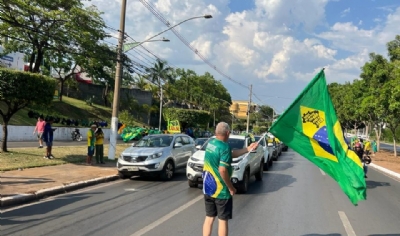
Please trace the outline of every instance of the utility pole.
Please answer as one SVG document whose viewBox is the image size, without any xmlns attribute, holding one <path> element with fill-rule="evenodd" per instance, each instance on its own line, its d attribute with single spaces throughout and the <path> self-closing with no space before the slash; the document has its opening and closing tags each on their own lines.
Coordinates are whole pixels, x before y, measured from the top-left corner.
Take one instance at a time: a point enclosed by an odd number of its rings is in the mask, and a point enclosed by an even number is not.
<svg viewBox="0 0 400 236">
<path fill-rule="evenodd" d="M 113 160 L 115 159 L 116 145 L 117 140 L 118 124 L 118 115 L 119 107 L 120 91 L 122 76 L 122 61 L 123 55 L 122 57 L 123 46 L 125 34 L 125 26 L 126 4 L 127 0 L 122 0 L 121 13 L 120 18 L 120 22 L 119 39 L 117 51 L 117 60 L 115 78 L 113 105 L 111 124 L 110 137 L 110 142 L 108 155 L 108 159 Z"/>
<path fill-rule="evenodd" d="M 160 103 L 159 118 L 159 131 L 161 131 L 162 114 L 163 104 L 163 91 L 161 81 L 159 77 L 160 87 Z"/>
<path fill-rule="evenodd" d="M 249 127 L 250 117 L 250 108 L 252 101 L 252 85 L 250 85 L 250 90 L 249 101 L 247 111 L 247 118 L 246 133 L 250 132 L 249 131 Z"/>
</svg>

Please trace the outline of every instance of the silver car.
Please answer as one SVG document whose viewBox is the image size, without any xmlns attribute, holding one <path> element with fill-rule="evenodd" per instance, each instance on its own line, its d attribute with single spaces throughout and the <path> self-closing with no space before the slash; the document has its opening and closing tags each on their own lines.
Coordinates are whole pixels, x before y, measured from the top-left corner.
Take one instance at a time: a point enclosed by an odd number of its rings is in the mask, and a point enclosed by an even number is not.
<svg viewBox="0 0 400 236">
<path fill-rule="evenodd" d="M 192 155 L 196 151 L 194 141 L 190 136 L 183 134 L 157 134 L 153 135 L 149 135 L 142 138 L 138 143 L 133 145 L 122 152 L 120 158 L 118 158 L 117 167 L 120 178 L 129 178 L 133 176 L 152 175 L 159 175 L 164 180 L 169 180 L 173 178 L 176 169 L 185 168 L 188 160 Z"/>
</svg>

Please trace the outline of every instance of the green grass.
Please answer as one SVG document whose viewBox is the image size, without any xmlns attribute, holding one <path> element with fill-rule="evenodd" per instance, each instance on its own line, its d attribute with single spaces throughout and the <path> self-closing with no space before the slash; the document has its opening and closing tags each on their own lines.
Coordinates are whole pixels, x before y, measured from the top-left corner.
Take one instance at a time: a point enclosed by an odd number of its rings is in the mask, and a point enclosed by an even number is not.
<svg viewBox="0 0 400 236">
<path fill-rule="evenodd" d="M 25 125 L 32 126 L 36 125 L 36 119 L 28 117 L 28 112 L 31 111 L 37 112 L 40 114 L 56 117 L 68 119 L 74 119 L 94 121 L 97 120 L 102 120 L 106 121 L 110 124 L 112 109 L 108 107 L 93 104 L 95 105 L 90 106 L 84 101 L 64 96 L 63 97 L 63 101 L 53 101 L 49 106 L 45 107 L 32 107 L 21 110 L 15 114 L 11 119 L 9 125 Z M 4 104 L 0 104 L 0 109 L 4 111 L 6 107 Z M 140 122 L 137 122 L 138 127 L 139 126 L 147 125 Z M 59 124 L 54 124 L 54 126 L 63 126 L 65 125 Z"/>
<path fill-rule="evenodd" d="M 9 152 L 4 153 L 0 153 L 0 171 L 6 171 L 29 168 L 48 166 L 59 165 L 70 163 L 84 163 L 86 159 L 87 146 L 65 146 L 61 147 L 53 147 L 52 153 L 56 158 L 51 160 L 43 158 L 45 154 L 45 149 L 31 148 L 9 148 Z M 118 157 L 122 151 L 126 149 L 130 144 L 117 144 L 116 157 Z M 108 145 L 104 145 L 104 160 L 107 161 Z M 95 163 L 95 159 L 93 156 L 92 163 Z"/>
</svg>

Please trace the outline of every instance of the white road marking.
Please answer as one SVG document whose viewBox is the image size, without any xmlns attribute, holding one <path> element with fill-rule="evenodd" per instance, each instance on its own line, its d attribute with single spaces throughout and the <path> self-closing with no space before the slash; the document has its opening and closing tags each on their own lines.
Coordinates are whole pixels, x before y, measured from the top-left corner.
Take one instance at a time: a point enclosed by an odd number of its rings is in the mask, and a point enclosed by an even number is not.
<svg viewBox="0 0 400 236">
<path fill-rule="evenodd" d="M 112 181 L 108 183 L 100 184 L 92 187 L 81 189 L 83 190 L 78 190 L 70 192 L 63 194 L 59 194 L 54 196 L 39 200 L 39 201 L 31 203 L 13 207 L 6 210 L 2 210 L 1 213 L 9 212 L 15 210 L 30 206 L 34 205 L 39 204 L 53 200 L 57 198 L 62 197 L 68 195 L 86 192 L 89 191 L 104 187 L 106 187 L 113 184 L 120 183 L 124 181 L 130 181 L 127 179 L 125 180 L 120 180 Z"/>
<path fill-rule="evenodd" d="M 319 169 L 321 173 L 321 174 L 325 176 L 327 174 L 321 169 Z"/>
<path fill-rule="evenodd" d="M 351 225 L 350 222 L 347 217 L 345 213 L 346 212 L 341 211 L 337 212 L 339 213 L 340 218 L 342 222 L 346 232 L 348 236 L 356 236 L 356 234 Z"/>
<path fill-rule="evenodd" d="M 125 189 L 125 191 L 138 191 L 138 190 L 133 188 L 131 189 Z"/>
<path fill-rule="evenodd" d="M 131 235 L 132 236 L 139 236 L 143 235 L 148 232 L 165 222 L 174 216 L 178 214 L 183 211 L 189 207 L 193 205 L 200 200 L 203 199 L 203 195 L 201 195 L 195 198 L 178 208 L 173 211 L 162 217 L 150 224 L 138 231 Z"/>
</svg>

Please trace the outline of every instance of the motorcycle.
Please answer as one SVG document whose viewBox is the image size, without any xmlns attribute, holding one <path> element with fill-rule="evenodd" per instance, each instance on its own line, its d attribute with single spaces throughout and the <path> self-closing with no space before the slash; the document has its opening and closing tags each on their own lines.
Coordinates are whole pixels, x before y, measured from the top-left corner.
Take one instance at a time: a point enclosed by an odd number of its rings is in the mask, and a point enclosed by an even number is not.
<svg viewBox="0 0 400 236">
<path fill-rule="evenodd" d="M 73 141 L 82 141 L 83 138 L 81 134 L 80 135 L 80 130 L 77 128 L 75 128 L 71 133 L 71 137 Z"/>
</svg>

